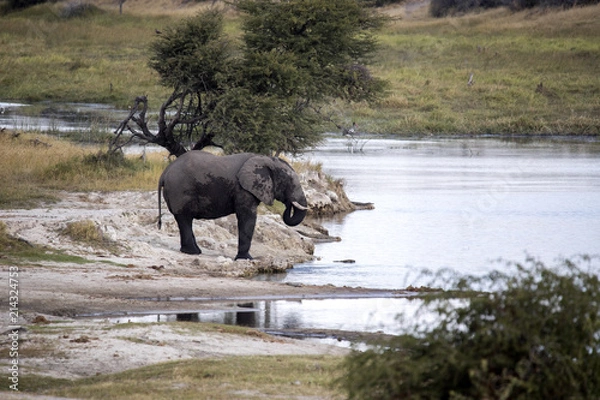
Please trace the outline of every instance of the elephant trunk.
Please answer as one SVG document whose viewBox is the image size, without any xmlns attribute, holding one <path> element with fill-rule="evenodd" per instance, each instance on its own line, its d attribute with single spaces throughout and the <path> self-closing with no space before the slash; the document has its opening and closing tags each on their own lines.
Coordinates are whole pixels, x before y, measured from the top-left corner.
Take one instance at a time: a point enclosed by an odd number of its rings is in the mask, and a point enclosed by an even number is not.
<svg viewBox="0 0 600 400">
<path fill-rule="evenodd" d="M 287 204 L 286 208 L 283 214 L 283 219 L 285 223 L 289 226 L 295 226 L 301 223 L 305 217 L 309 208 L 296 202 L 292 202 Z"/>
</svg>

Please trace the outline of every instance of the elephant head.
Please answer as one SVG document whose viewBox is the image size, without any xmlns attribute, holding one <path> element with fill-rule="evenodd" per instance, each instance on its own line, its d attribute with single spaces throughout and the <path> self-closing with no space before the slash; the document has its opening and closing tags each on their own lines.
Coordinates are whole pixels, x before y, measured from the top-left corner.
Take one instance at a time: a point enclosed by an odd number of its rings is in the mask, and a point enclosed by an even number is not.
<svg viewBox="0 0 600 400">
<path fill-rule="evenodd" d="M 298 176 L 290 165 L 279 158 L 257 155 L 247 160 L 239 170 L 237 176 L 239 182 L 243 189 L 251 193 L 259 200 L 268 205 L 272 205 L 275 199 L 281 201 L 286 207 L 283 215 L 283 219 L 286 224 L 290 226 L 295 226 L 301 223 L 305 217 L 308 209 L 306 199 L 299 180 Z"/>
</svg>

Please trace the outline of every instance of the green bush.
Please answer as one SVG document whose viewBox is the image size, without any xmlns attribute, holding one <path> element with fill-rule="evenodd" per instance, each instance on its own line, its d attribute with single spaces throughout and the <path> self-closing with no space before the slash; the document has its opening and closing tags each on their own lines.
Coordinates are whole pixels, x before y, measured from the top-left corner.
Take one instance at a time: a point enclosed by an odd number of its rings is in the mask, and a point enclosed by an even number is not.
<svg viewBox="0 0 600 400">
<path fill-rule="evenodd" d="M 457 290 L 428 298 L 425 303 L 434 309 L 439 317 L 434 327 L 418 326 L 415 332 L 403 334 L 386 343 L 364 352 L 353 352 L 345 361 L 345 376 L 338 382 L 352 399 L 600 399 L 600 281 L 593 264 L 596 258 L 580 257 L 574 262 L 566 259 L 553 268 L 548 268 L 540 262 L 530 258 L 523 264 L 511 264 L 511 272 L 494 272 L 482 278 L 470 277 L 452 277 L 453 287 Z"/>
</svg>

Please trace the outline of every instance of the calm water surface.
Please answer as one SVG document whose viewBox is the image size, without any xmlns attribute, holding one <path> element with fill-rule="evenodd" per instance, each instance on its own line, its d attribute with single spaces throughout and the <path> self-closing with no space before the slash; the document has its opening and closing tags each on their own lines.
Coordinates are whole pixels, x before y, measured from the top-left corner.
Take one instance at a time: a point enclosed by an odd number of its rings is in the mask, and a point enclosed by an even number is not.
<svg viewBox="0 0 600 400">
<path fill-rule="evenodd" d="M 343 241 L 316 245 L 317 261 L 298 265 L 283 277 L 283 281 L 396 289 L 427 283 L 418 275 L 423 268 L 435 271 L 444 268 L 451 268 L 463 273 L 478 274 L 504 267 L 497 259 L 523 261 L 528 254 L 550 264 L 558 257 L 600 253 L 600 145 L 596 143 L 559 143 L 550 141 L 522 143 L 493 140 L 425 140 L 415 141 L 375 139 L 364 142 L 363 152 L 349 153 L 346 139 L 328 139 L 323 147 L 309 154 L 304 158 L 322 163 L 324 171 L 345 181 L 346 192 L 353 201 L 373 202 L 376 210 L 358 211 L 339 218 L 321 221 L 332 235 L 341 237 Z M 342 264 L 334 261 L 353 258 L 355 264 Z"/>
</svg>

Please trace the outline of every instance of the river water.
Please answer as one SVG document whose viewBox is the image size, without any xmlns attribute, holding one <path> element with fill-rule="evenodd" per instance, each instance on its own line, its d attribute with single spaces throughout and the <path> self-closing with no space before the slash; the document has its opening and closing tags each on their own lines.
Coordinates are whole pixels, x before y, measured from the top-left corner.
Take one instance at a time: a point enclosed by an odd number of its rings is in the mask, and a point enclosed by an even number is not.
<svg viewBox="0 0 600 400">
<path fill-rule="evenodd" d="M 316 245 L 317 261 L 298 265 L 284 277 L 283 281 L 311 284 L 396 289 L 427 284 L 419 273 L 424 269 L 434 271 L 449 268 L 465 274 L 480 274 L 504 267 L 496 260 L 523 261 L 528 254 L 550 265 L 558 258 L 600 253 L 600 143 L 543 141 L 520 142 L 491 139 L 447 139 L 425 140 L 363 139 L 360 145 L 364 151 L 349 152 L 348 139 L 331 138 L 323 146 L 305 156 L 310 161 L 322 163 L 324 171 L 345 181 L 346 192 L 353 201 L 374 202 L 375 210 L 358 211 L 322 222 L 332 235 L 341 237 L 342 241 Z M 356 263 L 340 263 L 334 261 L 353 259 Z"/>
<path fill-rule="evenodd" d="M 340 242 L 316 244 L 315 261 L 297 265 L 285 274 L 259 278 L 293 283 L 393 289 L 432 284 L 421 272 L 426 269 L 434 272 L 449 268 L 463 274 L 481 274 L 506 267 L 498 259 L 521 262 L 529 255 L 551 265 L 556 258 L 585 254 L 600 254 L 600 141 L 509 141 L 494 139 L 457 139 L 405 140 L 362 137 L 352 141 L 336 136 L 301 158 L 320 163 L 325 172 L 345 182 L 346 192 L 353 201 L 374 203 L 376 209 L 355 212 L 320 221 L 332 235 L 342 237 Z M 166 321 L 182 318 L 253 326 L 261 329 L 281 331 L 319 329 L 396 333 L 406 329 L 394 319 L 399 312 L 411 319 L 421 304 L 409 298 L 343 298 L 345 299 L 273 300 L 252 302 L 234 312 L 223 311 L 141 316 L 121 320 Z M 101 105 L 73 104 L 47 107 L 43 116 L 28 117 L 21 114 L 22 104 L 0 103 L 0 125 L 15 129 L 28 129 L 57 132 L 89 130 L 94 121 L 117 121 L 121 116 L 112 109 L 103 110 Z M 335 262 L 352 259 L 353 263 Z"/>
</svg>

